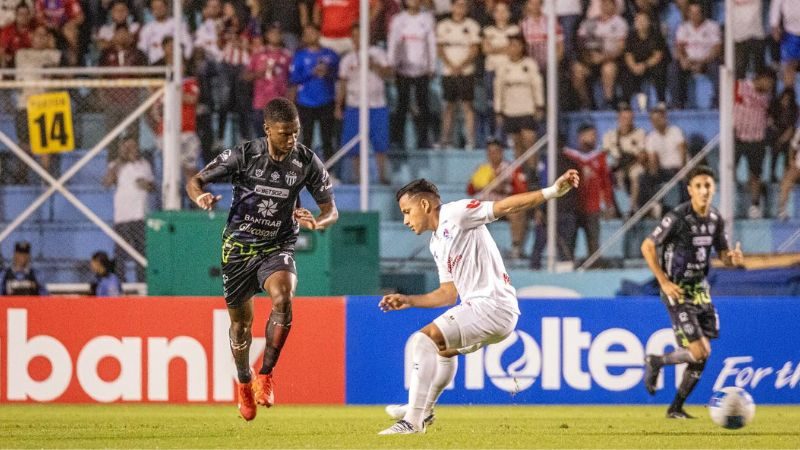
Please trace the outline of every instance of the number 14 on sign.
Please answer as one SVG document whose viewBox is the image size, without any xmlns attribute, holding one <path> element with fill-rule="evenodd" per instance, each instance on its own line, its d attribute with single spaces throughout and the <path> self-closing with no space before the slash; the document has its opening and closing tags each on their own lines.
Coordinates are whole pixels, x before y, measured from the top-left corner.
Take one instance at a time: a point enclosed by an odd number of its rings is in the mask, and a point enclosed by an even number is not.
<svg viewBox="0 0 800 450">
<path fill-rule="evenodd" d="M 35 154 L 45 154 L 67 152 L 74 150 L 75 146 L 70 97 L 67 92 L 54 92 L 30 96 L 27 101 L 28 122 L 31 151 Z"/>
</svg>

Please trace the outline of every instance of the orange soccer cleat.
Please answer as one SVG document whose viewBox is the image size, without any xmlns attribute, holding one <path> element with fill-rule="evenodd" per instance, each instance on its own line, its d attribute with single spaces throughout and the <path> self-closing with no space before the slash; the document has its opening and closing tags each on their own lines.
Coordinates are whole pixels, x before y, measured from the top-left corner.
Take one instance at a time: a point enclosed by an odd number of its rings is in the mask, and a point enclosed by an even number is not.
<svg viewBox="0 0 800 450">
<path fill-rule="evenodd" d="M 238 406 L 241 417 L 248 421 L 252 420 L 256 417 L 257 409 L 253 389 L 252 382 L 246 383 L 237 383 L 238 401 Z"/>
<path fill-rule="evenodd" d="M 254 390 L 255 392 L 255 400 L 258 405 L 270 407 L 274 404 L 274 384 L 272 374 L 258 374 L 256 377 Z"/>
</svg>

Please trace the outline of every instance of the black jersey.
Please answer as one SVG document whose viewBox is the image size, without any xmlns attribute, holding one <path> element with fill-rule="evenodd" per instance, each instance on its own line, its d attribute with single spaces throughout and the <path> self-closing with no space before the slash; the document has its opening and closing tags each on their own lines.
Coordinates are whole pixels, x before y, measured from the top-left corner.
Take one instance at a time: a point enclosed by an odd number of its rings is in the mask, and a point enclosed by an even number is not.
<svg viewBox="0 0 800 450">
<path fill-rule="evenodd" d="M 661 258 L 661 266 L 671 282 L 681 285 L 688 285 L 704 283 L 709 269 L 710 250 L 712 246 L 719 254 L 730 249 L 728 238 L 724 228 L 724 222 L 718 211 L 712 207 L 707 217 L 702 217 L 693 211 L 690 201 L 680 205 L 665 215 L 660 223 L 648 237 L 655 242 L 656 246 L 663 246 Z"/>
<path fill-rule="evenodd" d="M 202 180 L 207 183 L 230 178 L 233 184 L 233 199 L 223 238 L 223 262 L 248 258 L 265 250 L 280 248 L 292 248 L 299 233 L 299 226 L 293 216 L 301 189 L 305 186 L 318 204 L 330 203 L 333 198 L 332 186 L 329 175 L 320 159 L 310 150 L 300 144 L 282 161 L 276 161 L 269 156 L 266 139 L 262 138 L 244 143 L 234 148 L 225 150 L 203 169 L 199 174 Z"/>
<path fill-rule="evenodd" d="M 0 286 L 0 295 L 27 295 L 31 296 L 38 295 L 45 295 L 46 292 L 38 281 L 35 273 L 33 269 L 29 267 L 17 270 L 12 267 L 5 270 Z"/>
</svg>

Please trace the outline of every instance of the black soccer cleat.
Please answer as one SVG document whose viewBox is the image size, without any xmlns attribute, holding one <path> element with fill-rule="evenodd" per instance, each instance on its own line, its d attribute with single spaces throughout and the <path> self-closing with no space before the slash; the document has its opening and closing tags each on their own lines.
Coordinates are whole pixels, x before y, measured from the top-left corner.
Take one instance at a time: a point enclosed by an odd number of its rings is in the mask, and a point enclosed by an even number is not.
<svg viewBox="0 0 800 450">
<path fill-rule="evenodd" d="M 647 355 L 644 362 L 645 370 L 644 377 L 643 377 L 646 390 L 651 395 L 655 394 L 658 377 L 660 373 L 661 365 L 655 355 Z"/>
<path fill-rule="evenodd" d="M 670 419 L 695 419 L 696 417 L 689 414 L 682 408 L 678 409 L 669 409 L 667 412 L 666 417 Z"/>
<path fill-rule="evenodd" d="M 423 429 L 425 430 L 435 422 L 435 415 L 433 411 L 431 411 L 431 412 L 423 421 Z"/>
</svg>

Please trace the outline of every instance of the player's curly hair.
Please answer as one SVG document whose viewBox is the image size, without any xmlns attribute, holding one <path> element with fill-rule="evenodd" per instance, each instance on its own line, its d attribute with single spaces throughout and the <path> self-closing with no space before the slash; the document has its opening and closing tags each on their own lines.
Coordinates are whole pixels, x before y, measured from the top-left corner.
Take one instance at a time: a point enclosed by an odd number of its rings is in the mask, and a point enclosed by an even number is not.
<svg viewBox="0 0 800 450">
<path fill-rule="evenodd" d="M 297 109 L 293 102 L 283 97 L 278 97 L 268 102 L 264 109 L 264 117 L 265 123 L 282 122 L 294 122 L 299 116 Z"/>
<path fill-rule="evenodd" d="M 716 181 L 716 175 L 714 171 L 709 166 L 703 165 L 698 165 L 691 170 L 687 175 L 686 182 L 691 182 L 692 179 L 697 176 L 706 175 L 710 177 Z"/>
<path fill-rule="evenodd" d="M 425 179 L 417 179 L 407 184 L 397 191 L 396 196 L 396 200 L 398 201 L 406 194 L 412 195 L 425 193 L 434 195 L 436 198 L 440 198 L 439 191 L 435 184 Z"/>
</svg>

